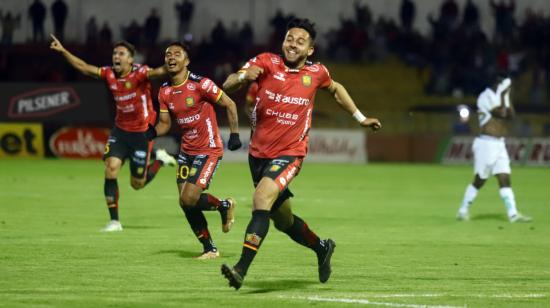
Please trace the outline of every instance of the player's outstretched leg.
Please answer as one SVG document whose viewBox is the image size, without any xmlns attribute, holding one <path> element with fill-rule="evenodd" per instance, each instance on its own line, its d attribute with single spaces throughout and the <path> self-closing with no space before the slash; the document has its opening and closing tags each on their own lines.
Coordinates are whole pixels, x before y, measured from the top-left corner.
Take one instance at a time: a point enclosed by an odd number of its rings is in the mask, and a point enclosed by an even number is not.
<svg viewBox="0 0 550 308">
<path fill-rule="evenodd" d="M 237 289 L 241 286 L 249 267 L 267 234 L 269 227 L 269 210 L 253 210 L 252 217 L 247 227 L 241 256 L 236 265 L 232 267 L 225 265 L 222 266 L 222 272 L 225 278 L 229 280 L 229 285 Z"/>
<path fill-rule="evenodd" d="M 203 213 L 199 209 L 195 208 L 184 208 L 183 210 L 191 228 L 196 237 L 203 247 L 203 253 L 194 259 L 201 260 L 214 259 L 220 256 L 218 249 L 215 245 L 208 229 L 207 222 Z"/>
<path fill-rule="evenodd" d="M 104 184 L 104 192 L 105 198 L 109 212 L 110 220 L 105 227 L 100 230 L 103 232 L 112 232 L 123 231 L 122 226 L 119 221 L 118 208 L 118 201 L 119 197 L 117 179 L 107 179 L 106 177 Z"/>
<path fill-rule="evenodd" d="M 331 272 L 331 258 L 336 246 L 335 242 L 331 239 L 321 240 L 308 226 L 301 218 L 295 215 L 292 215 L 292 225 L 282 231 L 288 235 L 292 239 L 300 245 L 310 248 L 316 253 L 318 261 L 319 282 L 325 283 L 330 278 Z M 284 204 L 276 213 L 274 213 L 272 217 L 277 225 L 281 218 L 280 214 L 286 212 L 285 209 L 288 204 Z"/>
<path fill-rule="evenodd" d="M 205 211 L 211 211 L 215 210 L 219 211 L 221 217 L 222 223 L 222 231 L 225 233 L 229 232 L 235 222 L 234 213 L 237 202 L 231 197 L 224 200 L 218 198 L 210 194 L 206 193 L 202 193 L 197 201 L 196 205 L 200 210 Z"/>
</svg>

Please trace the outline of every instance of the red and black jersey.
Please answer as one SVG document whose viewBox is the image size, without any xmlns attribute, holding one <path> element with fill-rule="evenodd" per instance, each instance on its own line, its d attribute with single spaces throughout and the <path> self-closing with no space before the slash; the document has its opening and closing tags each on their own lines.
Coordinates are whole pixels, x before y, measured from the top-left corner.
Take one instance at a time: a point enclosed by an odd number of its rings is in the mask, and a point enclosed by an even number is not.
<svg viewBox="0 0 550 308">
<path fill-rule="evenodd" d="M 319 63 L 314 64 L 308 61 L 301 69 L 291 69 L 286 66 L 281 56 L 270 53 L 263 53 L 248 61 L 243 67 L 243 70 L 251 66 L 257 66 L 263 69 L 263 73 L 257 79 L 258 86 L 255 105 L 252 115 L 252 121 L 255 128 L 249 145 L 250 155 L 261 158 L 274 158 L 285 155 L 304 157 L 307 152 L 308 135 L 310 127 L 315 95 L 318 89 L 329 87 L 332 81 L 329 73 L 325 66 Z"/>
<path fill-rule="evenodd" d="M 181 146 L 181 150 L 189 155 L 210 154 L 221 156 L 223 153 L 223 144 L 219 135 L 217 121 L 213 103 L 217 103 L 223 94 L 222 90 L 210 79 L 199 76 L 189 72 L 186 80 L 182 83 L 178 85 L 172 85 L 164 84 L 161 88 L 158 96 L 160 107 L 160 112 L 169 112 L 173 117 L 180 128 L 182 135 Z"/>
<path fill-rule="evenodd" d="M 154 125 L 156 120 L 156 113 L 153 108 L 151 93 L 151 85 L 147 73 L 149 68 L 145 65 L 140 65 L 134 64 L 131 71 L 128 75 L 117 78 L 112 68 L 107 66 L 99 68 L 98 74 L 101 79 L 105 80 L 112 94 L 116 104 L 116 110 L 115 125 L 123 130 L 133 132 L 142 132 L 146 131 L 149 123 Z"/>
</svg>

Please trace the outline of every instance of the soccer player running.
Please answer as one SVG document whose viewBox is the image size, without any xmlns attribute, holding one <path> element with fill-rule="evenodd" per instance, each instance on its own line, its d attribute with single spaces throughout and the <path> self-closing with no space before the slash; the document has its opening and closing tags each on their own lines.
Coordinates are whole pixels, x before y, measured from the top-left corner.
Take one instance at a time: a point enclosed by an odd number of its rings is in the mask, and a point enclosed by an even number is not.
<svg viewBox="0 0 550 308">
<path fill-rule="evenodd" d="M 182 135 L 176 179 L 180 196 L 179 201 L 192 230 L 203 247 L 203 252 L 197 259 L 213 259 L 219 257 L 219 253 L 211 237 L 203 211 L 218 211 L 221 215 L 223 232 L 229 232 L 234 222 L 234 211 L 236 204 L 235 199 L 229 198 L 223 200 L 204 192 L 208 187 L 223 155 L 223 144 L 218 132 L 218 127 L 213 104 L 217 104 L 226 108 L 231 133 L 228 142 L 228 148 L 233 151 L 241 147 L 238 131 L 238 118 L 236 104 L 219 88 L 210 79 L 199 76 L 190 72 L 187 67 L 190 61 L 188 57 L 187 49 L 182 43 L 171 43 L 165 51 L 165 62 L 170 78 L 170 84 L 164 84 L 159 91 L 160 119 L 155 128 L 157 134 L 165 134 L 171 127 L 171 114 L 179 127 Z"/>
<path fill-rule="evenodd" d="M 507 211 L 508 219 L 511 223 L 532 221 L 532 218 L 519 213 L 516 206 L 515 196 L 511 187 L 510 172 L 511 174 L 510 161 L 505 144 L 505 138 L 507 134 L 506 121 L 515 116 L 515 110 L 510 100 L 511 82 L 510 78 L 497 77 L 491 87 L 486 89 L 479 95 L 477 102 L 480 130 L 480 135 L 474 139 L 472 148 L 474 155 L 474 169 L 475 175 L 472 183 L 467 186 L 461 205 L 457 214 L 457 220 L 466 221 L 470 220 L 469 209 L 479 191 L 489 177 L 494 174 L 497 179 L 500 188 L 499 192 Z"/>
<path fill-rule="evenodd" d="M 119 220 L 118 206 L 119 192 L 117 178 L 124 160 L 128 158 L 130 163 L 131 178 L 130 182 L 132 187 L 137 190 L 142 188 L 153 179 L 160 167 L 164 164 L 175 165 L 175 160 L 163 150 L 156 151 L 156 160 L 149 165 L 150 156 L 153 144 L 152 142 L 156 113 L 153 108 L 152 104 L 150 79 L 158 78 L 167 74 L 165 66 L 152 69 L 144 65 L 134 64 L 135 47 L 129 43 L 122 41 L 115 44 L 112 57 L 112 66 L 98 67 L 87 63 L 68 51 L 55 36 L 51 35 L 52 41 L 49 48 L 62 54 L 70 65 L 85 75 L 106 81 L 116 103 L 116 110 L 115 125 L 112 129 L 106 145 L 103 158 L 105 162 L 105 170 L 104 193 L 111 221 L 101 230 L 105 232 L 122 231 L 122 226 Z"/>
<path fill-rule="evenodd" d="M 238 73 L 231 74 L 224 83 L 224 89 L 229 92 L 235 90 L 250 82 L 256 81 L 258 85 L 256 101 L 252 116 L 254 130 L 249 147 L 249 165 L 255 187 L 252 217 L 247 227 L 240 260 L 234 266 L 222 265 L 221 271 L 232 287 L 239 289 L 255 256 L 266 236 L 272 219 L 276 228 L 285 233 L 297 243 L 313 250 L 317 255 L 319 279 L 323 284 L 329 279 L 331 272 L 331 257 L 336 245 L 332 239 L 321 240 L 300 217 L 293 214 L 289 200 L 293 195 L 288 186 L 299 171 L 303 160 L 307 153 L 308 133 L 310 128 L 315 93 L 319 89 L 325 89 L 332 95 L 337 103 L 363 126 L 378 130 L 382 126 L 378 119 L 365 117 L 358 109 L 346 90 L 340 83 L 332 80 L 326 67 L 319 63 L 311 63 L 306 59 L 313 54 L 316 32 L 312 23 L 306 19 L 295 19 L 289 23 L 286 35 L 282 45 L 282 56 L 269 53 L 263 53 L 248 61 Z"/>
</svg>

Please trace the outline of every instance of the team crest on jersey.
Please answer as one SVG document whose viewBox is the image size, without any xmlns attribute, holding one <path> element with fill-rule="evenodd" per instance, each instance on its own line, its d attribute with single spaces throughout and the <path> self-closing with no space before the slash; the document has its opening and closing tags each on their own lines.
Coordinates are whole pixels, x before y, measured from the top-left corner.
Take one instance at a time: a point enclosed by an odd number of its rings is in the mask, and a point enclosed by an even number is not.
<svg viewBox="0 0 550 308">
<path fill-rule="evenodd" d="M 138 167 L 136 171 L 138 172 L 136 173 L 140 175 L 144 173 L 144 168 L 142 167 Z"/>
<path fill-rule="evenodd" d="M 311 85 L 312 81 L 312 79 L 310 75 L 305 75 L 303 76 L 302 77 L 302 83 L 305 87 L 309 87 Z"/>
<path fill-rule="evenodd" d="M 196 88 L 195 84 L 191 83 L 188 83 L 187 85 L 187 89 L 191 90 L 192 91 L 196 90 Z"/>
<path fill-rule="evenodd" d="M 282 166 L 276 165 L 272 165 L 270 169 L 269 168 L 270 172 L 274 172 L 278 171 L 281 167 Z"/>
<path fill-rule="evenodd" d="M 193 97 L 187 97 L 185 101 L 186 101 L 186 106 L 188 107 L 192 107 L 194 105 L 194 101 Z"/>
<path fill-rule="evenodd" d="M 125 88 L 127 89 L 131 89 L 132 87 L 132 83 L 130 81 L 126 81 L 124 84 Z"/>
<path fill-rule="evenodd" d="M 189 174 L 190 176 L 194 176 L 196 174 L 197 170 L 197 168 L 193 167 L 192 167 Z"/>
</svg>

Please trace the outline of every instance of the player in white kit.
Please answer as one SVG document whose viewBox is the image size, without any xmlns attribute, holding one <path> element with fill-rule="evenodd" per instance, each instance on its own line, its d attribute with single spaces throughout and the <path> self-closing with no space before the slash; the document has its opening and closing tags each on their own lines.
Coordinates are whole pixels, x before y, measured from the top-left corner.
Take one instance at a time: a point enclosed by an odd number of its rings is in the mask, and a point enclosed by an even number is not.
<svg viewBox="0 0 550 308">
<path fill-rule="evenodd" d="M 507 130 L 505 121 L 510 119 L 515 115 L 515 111 L 510 101 L 511 80 L 508 78 L 500 78 L 500 76 L 491 88 L 486 88 L 479 96 L 477 101 L 480 129 L 480 135 L 474 139 L 472 148 L 474 155 L 474 166 L 475 176 L 473 182 L 467 186 L 464 197 L 457 215 L 458 220 L 469 221 L 469 208 L 476 197 L 479 190 L 491 175 L 495 175 L 498 181 L 500 189 L 499 192 L 507 211 L 508 219 L 511 223 L 520 222 L 530 222 L 532 219 L 519 213 L 516 207 L 515 197 L 511 187 L 510 175 L 511 171 L 510 165 L 510 161 L 505 144 L 505 137 Z"/>
</svg>

